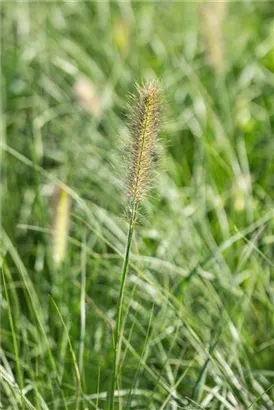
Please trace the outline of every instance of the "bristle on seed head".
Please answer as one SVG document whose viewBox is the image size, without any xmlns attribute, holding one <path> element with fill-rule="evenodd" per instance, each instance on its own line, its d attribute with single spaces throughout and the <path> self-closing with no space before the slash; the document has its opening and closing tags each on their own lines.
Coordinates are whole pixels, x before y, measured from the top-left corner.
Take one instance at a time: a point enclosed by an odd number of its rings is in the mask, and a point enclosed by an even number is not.
<svg viewBox="0 0 274 410">
<path fill-rule="evenodd" d="M 155 156 L 156 144 L 160 126 L 161 112 L 161 90 L 157 81 L 150 81 L 142 85 L 136 85 L 136 95 L 131 98 L 131 103 L 129 121 L 129 128 L 131 140 L 130 153 L 131 156 L 127 189 L 131 203 L 135 211 L 138 206 L 139 202 L 143 199 L 149 188 L 153 163 Z"/>
</svg>

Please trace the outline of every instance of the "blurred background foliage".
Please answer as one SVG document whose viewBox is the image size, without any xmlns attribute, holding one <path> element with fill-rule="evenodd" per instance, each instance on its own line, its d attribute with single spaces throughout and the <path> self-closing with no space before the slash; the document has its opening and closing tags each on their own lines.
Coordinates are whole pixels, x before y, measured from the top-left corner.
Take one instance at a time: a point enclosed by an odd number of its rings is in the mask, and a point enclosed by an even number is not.
<svg viewBox="0 0 274 410">
<path fill-rule="evenodd" d="M 2 214 L 2 261 L 6 292 L 2 288 L 2 348 L 1 352 L 2 406 L 6 409 L 21 409 L 20 387 L 24 393 L 26 408 L 45 409 L 106 408 L 112 357 L 112 332 L 126 232 L 125 209 L 126 200 L 120 182 L 124 180 L 122 141 L 126 136 L 126 105 L 129 92 L 134 92 L 135 82 L 158 76 L 165 91 L 165 112 L 161 135 L 163 148 L 159 175 L 152 195 L 144 205 L 134 241 L 133 256 L 127 288 L 124 330 L 125 341 L 120 382 L 124 393 L 120 408 L 153 409 L 183 409 L 185 397 L 191 397 L 200 409 L 245 409 L 254 402 L 252 409 L 271 409 L 273 405 L 271 391 L 264 393 L 273 383 L 273 245 L 274 153 L 273 122 L 274 22 L 272 1 L 212 2 L 65 1 L 47 2 L 20 2 L 1 2 L 2 171 L 1 186 Z M 82 393 L 80 399 L 67 332 L 81 370 Z M 84 342 L 80 338 L 84 308 L 86 330 Z M 81 303 L 81 290 L 86 292 L 85 309 Z"/>
</svg>

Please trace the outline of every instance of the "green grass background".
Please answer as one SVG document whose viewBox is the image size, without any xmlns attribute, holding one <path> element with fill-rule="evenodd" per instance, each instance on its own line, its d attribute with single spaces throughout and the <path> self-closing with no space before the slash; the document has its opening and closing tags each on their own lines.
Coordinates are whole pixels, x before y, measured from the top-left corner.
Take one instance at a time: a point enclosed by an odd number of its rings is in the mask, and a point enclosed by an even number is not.
<svg viewBox="0 0 274 410">
<path fill-rule="evenodd" d="M 127 225 L 124 215 L 124 193 L 117 189 L 117 180 L 125 178 L 119 166 L 120 135 L 125 135 L 125 103 L 136 82 L 155 76 L 161 79 L 166 99 L 164 124 L 161 131 L 163 160 L 153 192 L 144 203 L 134 238 L 123 313 L 123 342 L 119 381 L 120 393 L 116 400 L 116 409 L 164 409 L 273 410 L 274 348 L 273 305 L 274 241 L 273 226 L 274 172 L 273 105 L 274 37 L 273 2 L 230 2 L 223 24 L 225 70 L 219 75 L 209 63 L 197 2 L 94 2 L 11 2 L 1 2 L 2 63 L 1 86 L 2 95 L 1 144 L 2 175 L 1 179 L 2 221 L 1 249 L 2 271 L 0 376 L 1 380 L 1 408 L 5 410 L 30 409 L 107 409 L 112 363 L 112 332 L 118 296 Z M 63 264 L 58 268 L 53 265 L 50 229 L 53 214 L 51 196 L 53 185 L 66 185 L 72 199 L 68 250 Z M 74 92 L 74 83 L 83 76 L 94 84 L 102 113 L 97 117 L 81 108 Z M 84 341 L 80 339 L 81 292 L 86 292 Z M 76 371 L 81 345 L 83 350 L 80 386 Z"/>
</svg>

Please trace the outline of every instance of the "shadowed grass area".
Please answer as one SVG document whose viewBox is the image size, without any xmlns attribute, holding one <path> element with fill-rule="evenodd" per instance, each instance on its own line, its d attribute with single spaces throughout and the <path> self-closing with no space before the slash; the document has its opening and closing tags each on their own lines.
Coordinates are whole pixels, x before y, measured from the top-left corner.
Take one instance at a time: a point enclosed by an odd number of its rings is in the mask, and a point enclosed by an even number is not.
<svg viewBox="0 0 274 410">
<path fill-rule="evenodd" d="M 273 5 L 271 1 L 230 2 L 222 6 L 209 1 L 201 7 L 201 2 L 94 2 L 1 2 L 1 90 L 2 104 L 1 127 L 1 197 L 2 203 L 1 262 L 2 266 L 1 309 L 1 404 L 3 409 L 69 410 L 108 409 L 112 375 L 114 326 L 127 232 L 126 195 L 121 188 L 126 176 L 123 155 L 123 142 L 126 138 L 127 95 L 134 91 L 135 83 L 152 78 L 160 78 L 166 100 L 162 130 L 159 174 L 153 183 L 154 188 L 142 205 L 132 241 L 132 250 L 124 296 L 121 327 L 122 343 L 115 394 L 115 409 L 160 410 L 198 409 L 227 410 L 271 410 L 274 404 L 273 331 L 274 216 L 273 61 Z"/>
</svg>

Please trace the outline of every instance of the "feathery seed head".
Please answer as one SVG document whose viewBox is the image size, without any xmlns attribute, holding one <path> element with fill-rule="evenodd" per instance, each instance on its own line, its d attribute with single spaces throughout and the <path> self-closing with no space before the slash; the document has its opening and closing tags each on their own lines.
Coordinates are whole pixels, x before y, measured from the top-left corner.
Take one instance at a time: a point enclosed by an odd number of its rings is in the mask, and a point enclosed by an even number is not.
<svg viewBox="0 0 274 410">
<path fill-rule="evenodd" d="M 161 112 L 161 91 L 158 82 L 154 81 L 150 81 L 141 86 L 136 85 L 137 95 L 131 98 L 132 106 L 131 104 L 129 119 L 129 128 L 131 140 L 130 154 L 131 158 L 127 188 L 132 207 L 136 211 L 139 203 L 144 197 L 149 187 L 152 167 L 155 156 L 157 138 L 159 133 Z"/>
<path fill-rule="evenodd" d="M 217 72 L 221 72 L 224 68 L 225 63 L 224 58 L 224 52 L 223 35 L 222 24 L 226 13 L 227 1 L 219 1 L 215 2 L 206 2 L 202 4 L 199 8 L 202 20 L 203 36 L 204 36 L 205 44 L 210 62 L 213 67 Z"/>
<path fill-rule="evenodd" d="M 53 254 L 53 260 L 56 266 L 59 266 L 62 262 L 64 260 L 67 246 L 68 234 L 69 229 L 70 209 L 70 198 L 67 192 L 63 189 L 56 186 L 53 198 L 54 203 L 53 208 L 54 215 L 53 216 L 52 236 Z"/>
</svg>

